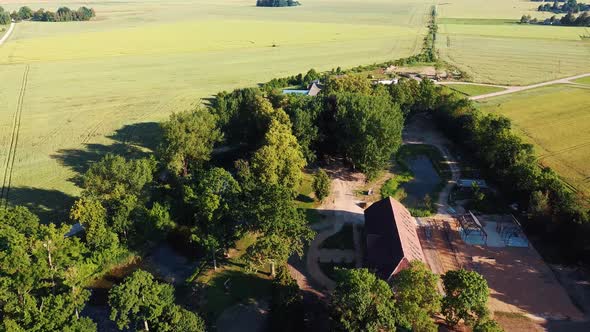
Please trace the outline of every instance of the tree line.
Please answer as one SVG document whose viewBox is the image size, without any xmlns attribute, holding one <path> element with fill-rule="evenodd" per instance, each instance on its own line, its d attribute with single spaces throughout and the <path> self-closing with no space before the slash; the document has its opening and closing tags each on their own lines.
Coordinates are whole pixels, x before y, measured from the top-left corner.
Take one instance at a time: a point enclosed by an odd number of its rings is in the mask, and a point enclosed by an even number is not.
<svg viewBox="0 0 590 332">
<path fill-rule="evenodd" d="M 579 3 L 575 0 L 567 0 L 560 6 L 558 1 L 553 2 L 553 4 L 547 3 L 543 5 L 539 5 L 538 11 L 543 11 L 557 13 L 577 13 L 585 11 L 590 11 L 590 4 Z"/>
<path fill-rule="evenodd" d="M 438 54 L 436 50 L 436 41 L 438 29 L 437 18 L 437 11 L 436 6 L 432 6 L 430 12 L 428 26 L 428 32 L 423 41 L 422 49 L 420 53 L 412 56 L 394 61 L 395 66 L 400 66 L 409 65 L 421 62 L 438 62 Z"/>
<path fill-rule="evenodd" d="M 585 27 L 590 26 L 590 15 L 588 12 L 584 12 L 577 17 L 569 11 L 567 14 L 560 18 L 557 18 L 555 15 L 550 18 L 541 21 L 536 18 L 533 18 L 529 15 L 523 15 L 520 20 L 520 24 L 538 24 L 551 25 L 572 26 L 576 26 Z"/>
<path fill-rule="evenodd" d="M 257 0 L 256 5 L 256 6 L 261 7 L 286 7 L 297 6 L 301 5 L 300 2 L 293 0 Z"/>
<path fill-rule="evenodd" d="M 87 21 L 95 17 L 95 13 L 94 9 L 85 7 L 83 6 L 76 10 L 72 10 L 67 7 L 60 7 L 54 12 L 46 10 L 42 8 L 35 11 L 33 11 L 30 7 L 24 6 L 17 11 L 13 11 L 10 15 L 13 20 L 17 21 L 28 20 L 46 22 L 57 22 L 80 21 Z"/>
<path fill-rule="evenodd" d="M 398 330 L 424 332 L 434 332 L 440 330 L 432 317 L 438 314 L 443 314 L 448 325 L 453 328 L 461 321 L 471 327 L 474 332 L 502 332 L 503 330 L 491 317 L 487 307 L 489 292 L 486 280 L 476 272 L 464 270 L 449 271 L 441 277 L 445 296 L 441 296 L 438 290 L 439 276 L 432 273 L 424 263 L 414 260 L 409 267 L 394 276 L 390 284 L 380 279 L 366 269 L 337 270 L 337 285 L 330 298 L 331 331 L 362 332 L 394 331 Z"/>
</svg>

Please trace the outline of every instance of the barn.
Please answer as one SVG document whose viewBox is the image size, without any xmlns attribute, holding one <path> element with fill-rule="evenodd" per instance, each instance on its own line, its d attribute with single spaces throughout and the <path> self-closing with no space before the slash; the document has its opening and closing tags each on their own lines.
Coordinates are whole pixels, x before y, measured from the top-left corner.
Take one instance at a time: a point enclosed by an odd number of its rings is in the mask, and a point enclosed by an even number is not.
<svg viewBox="0 0 590 332">
<path fill-rule="evenodd" d="M 388 281 L 396 274 L 402 270 L 408 267 L 411 261 L 418 260 L 425 262 L 424 256 L 417 232 L 417 225 L 415 220 L 407 209 L 400 202 L 390 197 L 373 204 L 365 210 L 365 228 L 366 236 L 365 265 L 378 276 L 382 279 Z"/>
</svg>

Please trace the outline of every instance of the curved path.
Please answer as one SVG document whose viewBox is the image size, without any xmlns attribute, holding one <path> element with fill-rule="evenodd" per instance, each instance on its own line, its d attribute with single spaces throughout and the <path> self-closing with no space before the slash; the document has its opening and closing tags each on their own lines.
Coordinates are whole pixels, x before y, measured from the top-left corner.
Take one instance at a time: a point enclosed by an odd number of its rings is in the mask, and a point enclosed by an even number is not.
<svg viewBox="0 0 590 332">
<path fill-rule="evenodd" d="M 15 26 L 15 22 L 11 22 L 11 24 L 8 30 L 0 40 L 0 46 L 9 38 L 13 31 Z"/>
<path fill-rule="evenodd" d="M 523 91 L 537 88 L 550 85 L 559 84 L 577 84 L 571 81 L 586 77 L 590 77 L 590 73 L 586 73 L 582 74 L 564 78 L 549 81 L 530 85 L 526 86 L 507 86 L 488 84 L 484 84 L 468 82 L 437 82 L 437 84 L 442 85 L 453 84 L 466 85 L 490 86 L 495 87 L 504 88 L 505 90 L 497 92 L 475 96 L 472 96 L 468 99 L 473 100 L 479 100 Z"/>
</svg>

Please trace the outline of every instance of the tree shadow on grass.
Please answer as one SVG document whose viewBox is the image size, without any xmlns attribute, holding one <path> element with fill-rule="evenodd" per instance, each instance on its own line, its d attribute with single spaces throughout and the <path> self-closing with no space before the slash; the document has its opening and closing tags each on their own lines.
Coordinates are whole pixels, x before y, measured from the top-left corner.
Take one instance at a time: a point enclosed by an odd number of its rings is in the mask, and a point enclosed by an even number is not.
<svg viewBox="0 0 590 332">
<path fill-rule="evenodd" d="M 60 223 L 68 220 L 69 208 L 73 203 L 75 199 L 74 197 L 57 190 L 51 190 L 27 187 L 11 187 L 9 194 L 9 199 L 12 205 L 16 206 L 17 205 L 26 207 L 40 218 L 41 222 L 45 223 L 49 222 Z"/>
<path fill-rule="evenodd" d="M 215 319 L 227 308 L 238 303 L 245 303 L 251 300 L 262 299 L 270 296 L 271 288 L 271 280 L 263 278 L 258 275 L 252 274 L 237 270 L 224 270 L 216 274 L 207 284 L 204 289 L 206 301 L 205 310 L 210 318 Z"/>
<path fill-rule="evenodd" d="M 147 122 L 128 125 L 116 130 L 114 134 L 107 137 L 115 141 L 110 145 L 90 143 L 85 144 L 83 149 L 62 149 L 50 157 L 57 160 L 62 165 L 74 171 L 76 174 L 68 180 L 80 187 L 82 185 L 82 177 L 92 164 L 101 160 L 105 155 L 110 154 L 119 155 L 129 159 L 135 159 L 147 157 L 155 150 L 162 137 L 162 131 L 160 125 L 154 122 Z"/>
<path fill-rule="evenodd" d="M 163 131 L 160 123 L 154 122 L 142 122 L 144 123 L 139 123 L 127 125 L 115 131 L 113 135 L 107 136 L 116 142 L 136 147 L 142 149 L 147 149 L 152 151 L 156 150 L 163 137 Z"/>
</svg>

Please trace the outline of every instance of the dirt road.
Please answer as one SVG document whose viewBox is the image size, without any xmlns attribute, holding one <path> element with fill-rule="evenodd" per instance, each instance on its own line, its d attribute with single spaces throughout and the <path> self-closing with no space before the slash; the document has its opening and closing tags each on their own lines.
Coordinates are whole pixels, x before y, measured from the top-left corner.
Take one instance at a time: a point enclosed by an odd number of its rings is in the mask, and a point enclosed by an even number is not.
<svg viewBox="0 0 590 332">
<path fill-rule="evenodd" d="M 13 31 L 15 26 L 15 22 L 12 22 L 8 30 L 0 40 L 0 46 L 9 38 Z"/>
<path fill-rule="evenodd" d="M 523 91 L 556 84 L 577 84 L 571 81 L 573 81 L 580 78 L 589 77 L 590 73 L 578 75 L 554 80 L 530 85 L 526 86 L 507 86 L 487 84 L 483 84 L 467 82 L 437 82 L 437 84 L 442 85 L 452 84 L 469 85 L 479 85 L 497 87 L 504 88 L 505 90 L 497 92 L 481 95 L 469 97 L 470 100 L 478 100 L 490 98 L 503 95 L 515 93 Z"/>
</svg>

